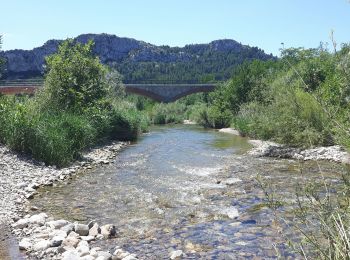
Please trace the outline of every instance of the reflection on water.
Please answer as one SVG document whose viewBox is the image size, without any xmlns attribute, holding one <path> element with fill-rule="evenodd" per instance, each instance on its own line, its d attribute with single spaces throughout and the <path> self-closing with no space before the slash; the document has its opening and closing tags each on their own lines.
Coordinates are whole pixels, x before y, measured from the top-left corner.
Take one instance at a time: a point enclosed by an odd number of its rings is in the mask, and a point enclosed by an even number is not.
<svg viewBox="0 0 350 260">
<path fill-rule="evenodd" d="M 246 139 L 229 134 L 203 129 L 196 126 L 177 126 L 175 127 L 157 127 L 121 152 L 114 164 L 94 170 L 70 180 L 68 185 L 61 185 L 41 190 L 41 195 L 32 200 L 32 204 L 52 214 L 57 218 L 81 221 L 95 220 L 102 224 L 113 223 L 118 227 L 119 236 L 110 245 L 111 249 L 117 244 L 145 259 L 166 259 L 171 250 L 180 249 L 184 251 L 187 258 L 224 259 L 251 258 L 258 255 L 262 259 L 274 259 L 276 255 L 273 243 L 286 258 L 289 254 L 278 235 L 278 231 L 271 226 L 271 212 L 264 205 L 262 192 L 257 186 L 255 177 L 257 173 L 271 177 L 282 186 L 281 190 L 288 192 L 284 183 L 287 177 L 297 179 L 301 177 L 295 162 L 256 158 L 241 155 L 250 147 Z"/>
</svg>

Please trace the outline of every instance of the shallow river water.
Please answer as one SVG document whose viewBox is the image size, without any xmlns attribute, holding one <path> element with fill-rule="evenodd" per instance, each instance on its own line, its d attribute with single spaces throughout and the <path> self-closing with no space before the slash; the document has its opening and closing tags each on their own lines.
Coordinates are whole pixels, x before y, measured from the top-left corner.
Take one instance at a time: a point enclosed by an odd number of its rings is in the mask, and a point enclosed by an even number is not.
<svg viewBox="0 0 350 260">
<path fill-rule="evenodd" d="M 296 161 L 255 158 L 243 154 L 251 147 L 245 138 L 210 130 L 205 130 L 197 126 L 173 126 L 171 127 L 156 127 L 149 133 L 141 137 L 139 141 L 125 148 L 117 157 L 114 164 L 101 167 L 70 179 L 68 183 L 41 189 L 39 195 L 32 200 L 31 205 L 58 218 L 83 222 L 94 220 L 101 224 L 114 224 L 118 231 L 118 237 L 101 246 L 112 249 L 118 244 L 131 253 L 135 253 L 142 259 L 169 259 L 169 253 L 175 250 L 183 250 L 185 259 L 275 259 L 278 253 L 287 258 L 296 258 L 284 244 L 283 236 L 288 236 L 288 231 L 274 224 L 272 215 L 269 209 L 265 207 L 264 195 L 256 179 L 257 174 L 271 180 L 281 194 L 292 196 L 295 182 L 319 177 L 318 166 L 311 162 L 303 165 L 304 173 L 300 174 L 300 164 Z M 335 176 L 340 172 L 338 164 L 325 163 L 322 167 Z"/>
</svg>

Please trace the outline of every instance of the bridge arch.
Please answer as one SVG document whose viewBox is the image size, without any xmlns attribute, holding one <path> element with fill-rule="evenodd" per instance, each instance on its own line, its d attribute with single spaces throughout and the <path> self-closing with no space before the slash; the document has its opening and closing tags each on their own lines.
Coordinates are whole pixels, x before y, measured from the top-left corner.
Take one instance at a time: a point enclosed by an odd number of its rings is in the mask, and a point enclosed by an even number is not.
<svg viewBox="0 0 350 260">
<path fill-rule="evenodd" d="M 125 88 L 127 93 L 131 93 L 140 95 L 145 96 L 157 101 L 166 103 L 173 102 L 185 96 L 196 93 L 205 92 L 212 92 L 215 88 L 215 84 L 125 84 Z"/>
</svg>

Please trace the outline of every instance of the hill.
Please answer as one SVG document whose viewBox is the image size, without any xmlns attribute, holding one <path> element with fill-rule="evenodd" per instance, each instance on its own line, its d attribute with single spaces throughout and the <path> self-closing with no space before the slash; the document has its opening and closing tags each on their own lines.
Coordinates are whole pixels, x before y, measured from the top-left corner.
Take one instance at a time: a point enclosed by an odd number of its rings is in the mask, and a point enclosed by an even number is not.
<svg viewBox="0 0 350 260">
<path fill-rule="evenodd" d="M 232 74 L 236 66 L 247 60 L 262 59 L 260 60 L 274 59 L 274 56 L 267 54 L 259 48 L 241 44 L 234 40 L 225 39 L 213 41 L 207 44 L 193 44 L 180 47 L 158 46 L 130 38 L 123 38 L 108 34 L 82 34 L 75 38 L 76 42 L 85 43 L 91 39 L 95 42 L 94 50 L 95 54 L 99 56 L 102 62 L 115 68 L 123 75 L 125 82 L 136 82 L 152 80 L 168 80 L 179 81 L 188 80 L 208 82 L 207 81 L 228 79 Z M 55 53 L 62 40 L 49 40 L 43 46 L 35 48 L 31 50 L 12 50 L 0 52 L 0 56 L 4 57 L 6 61 L 6 67 L 5 78 L 9 79 L 38 77 L 42 76 L 45 70 L 45 56 Z"/>
</svg>

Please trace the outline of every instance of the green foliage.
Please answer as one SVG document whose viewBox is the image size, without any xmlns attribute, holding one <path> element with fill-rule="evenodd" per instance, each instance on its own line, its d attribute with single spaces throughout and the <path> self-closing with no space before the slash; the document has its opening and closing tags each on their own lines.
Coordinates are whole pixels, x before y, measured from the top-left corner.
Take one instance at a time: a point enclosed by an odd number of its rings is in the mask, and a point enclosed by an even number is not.
<svg viewBox="0 0 350 260">
<path fill-rule="evenodd" d="M 151 122 L 154 124 L 159 124 L 178 123 L 182 123 L 185 118 L 185 112 L 187 108 L 186 105 L 183 104 L 179 102 L 175 102 L 173 103 L 165 104 L 163 103 L 155 104 L 150 114 Z"/>
<path fill-rule="evenodd" d="M 213 93 L 209 96 L 207 109 L 200 108 L 201 123 L 210 127 L 223 126 L 230 121 L 225 118 L 230 117 L 229 110 L 234 125 L 242 134 L 263 139 L 270 139 L 293 146 L 306 147 L 321 145 L 330 145 L 337 143 L 350 147 L 350 83 L 350 54 L 348 46 L 344 46 L 340 52 L 331 54 L 321 46 L 319 49 L 306 50 L 302 48 L 283 50 L 281 59 L 277 61 L 256 61 L 245 63 L 237 69 L 231 80 L 222 85 Z"/>
<path fill-rule="evenodd" d="M 259 49 L 255 47 L 249 48 L 241 48 L 238 50 L 226 50 L 222 51 L 209 47 L 198 45 L 187 45 L 184 49 L 180 48 L 176 50 L 167 48 L 163 45 L 162 54 L 165 57 L 171 56 L 174 51 L 189 53 L 188 61 L 175 61 L 171 62 L 167 61 L 142 61 L 136 62 L 132 59 L 127 59 L 120 63 L 111 63 L 109 65 L 119 71 L 124 77 L 125 82 L 168 81 L 181 82 L 185 80 L 189 81 L 206 83 L 225 80 L 229 79 L 233 74 L 234 69 L 245 61 L 252 61 L 256 59 L 266 60 L 275 58 L 271 55 L 267 55 Z"/>
<path fill-rule="evenodd" d="M 52 111 L 47 113 L 33 113 L 30 106 L 31 103 L 27 100 L 19 100 L 13 97 L 3 97 L 0 101 L 0 120 L 2 127 L 0 133 L 0 141 L 4 143 L 14 150 L 20 152 L 30 154 L 35 158 L 50 164 L 54 164 L 58 166 L 62 166 L 66 165 L 79 155 L 80 151 L 92 143 L 95 137 L 96 133 L 89 123 L 88 119 L 83 116 L 69 113 L 52 113 Z"/>
<path fill-rule="evenodd" d="M 256 60 L 250 63 L 245 62 L 245 63 L 237 68 L 235 73 L 232 79 L 222 86 L 220 90 L 212 94 L 212 103 L 219 106 L 231 110 L 235 115 L 239 110 L 240 106 L 245 103 L 252 101 L 257 101 L 261 102 L 266 100 L 265 96 L 265 92 L 268 87 L 269 79 L 270 76 L 274 70 L 274 66 L 276 66 L 277 62 L 264 62 Z"/>
<path fill-rule="evenodd" d="M 105 77 L 106 81 L 107 84 L 109 88 L 109 92 L 108 95 L 117 98 L 123 98 L 126 96 L 125 89 L 125 88 L 122 83 L 122 75 L 117 71 L 113 69 L 109 69 Z"/>
<path fill-rule="evenodd" d="M 280 143 L 287 144 L 291 146 L 306 147 L 321 145 L 330 145 L 334 143 L 329 129 L 327 118 L 319 104 L 315 101 L 311 95 L 299 89 L 286 91 L 282 94 L 276 97 L 274 102 L 267 106 L 262 105 L 256 102 L 248 103 L 242 107 L 235 119 L 235 126 L 241 132 L 246 135 L 261 139 L 272 139 Z"/>
<path fill-rule="evenodd" d="M 93 106 L 95 102 L 105 97 L 108 91 L 108 86 L 106 80 L 106 69 L 100 62 L 98 58 L 94 56 L 92 52 L 93 42 L 91 41 L 85 45 L 79 43 L 75 44 L 72 40 L 66 40 L 60 45 L 57 53 L 46 58 L 47 66 L 47 73 L 45 77 L 45 86 L 44 91 L 46 94 L 47 100 L 44 102 L 50 102 L 50 106 L 56 105 L 59 109 L 81 109 L 89 106 Z"/>
<path fill-rule="evenodd" d="M 92 41 L 85 45 L 75 44 L 69 39 L 60 46 L 58 53 L 47 58 L 48 66 L 44 89 L 37 94 L 33 99 L 14 97 L 0 97 L 0 141 L 16 151 L 32 155 L 36 159 L 59 166 L 64 166 L 78 158 L 83 150 L 97 143 L 112 139 L 123 140 L 135 140 L 139 133 L 146 130 L 148 126 L 148 121 L 144 113 L 138 112 L 134 104 L 121 100 L 124 96 L 119 74 L 114 71 L 107 72 L 104 66 L 91 53 Z"/>
</svg>

